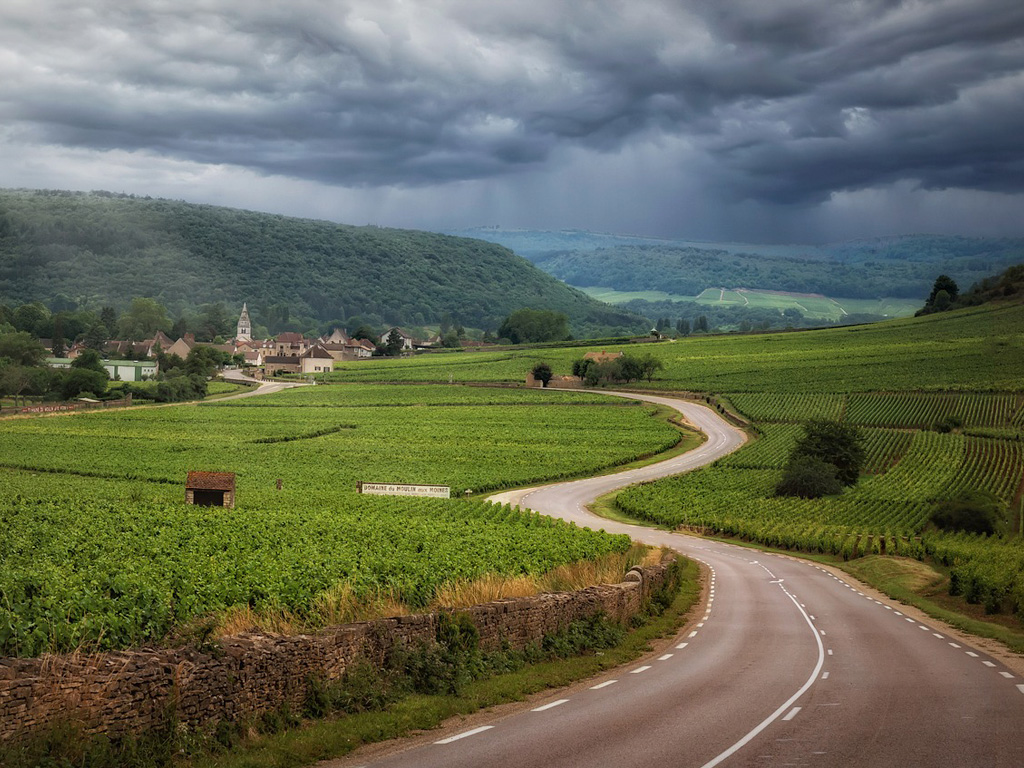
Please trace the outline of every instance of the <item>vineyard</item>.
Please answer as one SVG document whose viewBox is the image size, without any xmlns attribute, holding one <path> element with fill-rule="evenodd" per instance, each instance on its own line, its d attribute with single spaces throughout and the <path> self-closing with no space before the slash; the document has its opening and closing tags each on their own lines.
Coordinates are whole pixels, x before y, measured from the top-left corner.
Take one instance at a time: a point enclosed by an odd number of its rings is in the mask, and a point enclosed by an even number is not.
<svg viewBox="0 0 1024 768">
<path fill-rule="evenodd" d="M 664 364 L 648 388 L 719 393 L 767 393 L 771 395 L 894 392 L 1020 392 L 1020 373 L 1024 368 L 1024 303 L 1004 305 L 991 304 L 951 313 L 942 313 L 863 326 L 786 333 L 708 336 L 696 335 L 666 343 L 603 345 L 597 348 L 633 354 L 652 354 Z M 343 363 L 326 379 L 350 382 L 521 382 L 536 362 L 548 362 L 556 375 L 571 373 L 572 362 L 589 350 L 585 347 L 541 349 L 469 350 L 425 355 L 399 360 L 372 360 Z M 1020 425 L 1024 417 L 1018 408 L 1015 422 Z M 827 410 L 833 401 L 823 400 L 820 407 Z"/>
<path fill-rule="evenodd" d="M 344 586 L 358 597 L 383 593 L 414 608 L 429 602 L 438 586 L 490 572 L 511 575 L 542 573 L 558 565 L 625 549 L 628 540 L 477 502 L 358 496 L 357 480 L 448 484 L 456 495 L 594 472 L 663 450 L 677 443 L 680 432 L 653 417 L 651 407 L 593 395 L 515 390 L 489 392 L 463 387 L 368 387 L 359 385 L 310 388 L 245 401 L 4 421 L 0 426 L 0 648 L 0 655 L 126 646 L 161 641 L 191 622 L 234 607 L 310 618 L 325 594 Z M 233 471 L 237 477 L 237 509 L 189 507 L 183 503 L 185 473 L 190 469 Z"/>
<path fill-rule="evenodd" d="M 354 490 L 357 481 L 449 484 L 457 495 L 468 489 L 477 492 L 590 473 L 668 449 L 680 439 L 678 431 L 651 417 L 650 407 L 573 393 L 498 390 L 504 405 L 476 405 L 479 390 L 454 386 L 465 405 L 419 405 L 428 387 L 336 386 L 298 389 L 277 406 L 277 395 L 220 404 L 86 414 L 69 419 L 15 420 L 0 426 L 0 467 L 142 481 L 147 498 L 178 502 L 185 472 L 196 467 L 236 472 L 240 499 L 254 503 L 281 496 L 299 501 L 313 497 L 326 500 Z M 357 407 L 338 407 L 352 400 L 363 402 Z M 276 479 L 282 479 L 282 491 L 276 490 Z"/>
<path fill-rule="evenodd" d="M 0 503 L 0 563 L 0 655 L 28 655 L 81 648 L 108 649 L 158 642 L 190 621 L 242 606 L 257 612 L 286 612 L 302 619 L 314 618 L 319 604 L 339 584 L 347 584 L 357 596 L 384 593 L 414 608 L 428 604 L 438 586 L 456 579 L 472 579 L 486 572 L 514 575 L 543 573 L 559 565 L 627 549 L 630 540 L 481 502 L 348 496 L 340 495 L 330 504 L 271 503 L 232 510 L 133 500 L 129 483 L 86 479 L 42 481 L 26 473 L 2 471 L 4 490 Z M 81 495 L 99 490 L 116 493 L 116 498 L 83 500 Z"/>
<path fill-rule="evenodd" d="M 788 395 L 749 393 L 728 395 L 728 402 L 756 423 L 759 438 L 714 465 L 688 475 L 634 487 L 618 494 L 617 503 L 626 514 L 656 523 L 745 538 L 762 544 L 851 557 L 872 552 L 924 557 L 927 553 L 952 568 L 954 592 L 993 611 L 1003 609 L 1024 614 L 1024 545 L 1020 538 L 998 539 L 927 532 L 928 519 L 938 503 L 967 491 L 986 491 L 999 498 L 1012 513 L 1019 509 L 1024 483 L 1024 434 L 1015 426 L 1022 400 L 1018 394 L 917 393 Z M 841 418 L 859 426 L 866 458 L 859 484 L 839 495 L 815 500 L 774 496 L 774 488 L 807 418 Z M 965 429 L 929 430 L 954 416 Z M 1000 429 L 998 437 L 969 434 L 970 427 Z"/>
</svg>

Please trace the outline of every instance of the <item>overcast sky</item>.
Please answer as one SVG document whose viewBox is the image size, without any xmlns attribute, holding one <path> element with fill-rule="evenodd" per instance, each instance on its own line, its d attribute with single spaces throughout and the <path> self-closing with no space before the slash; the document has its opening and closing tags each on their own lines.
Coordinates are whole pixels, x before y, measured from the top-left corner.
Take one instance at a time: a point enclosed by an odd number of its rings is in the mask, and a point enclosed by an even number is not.
<svg viewBox="0 0 1024 768">
<path fill-rule="evenodd" d="M 354 223 L 437 229 L 479 225 L 549 229 L 566 228 L 709 239 L 810 242 L 909 232 L 1024 235 L 1024 2 L 1020 0 L 491 0 L 3 0 L 0 4 L 0 186 L 106 190 L 214 203 Z"/>
</svg>

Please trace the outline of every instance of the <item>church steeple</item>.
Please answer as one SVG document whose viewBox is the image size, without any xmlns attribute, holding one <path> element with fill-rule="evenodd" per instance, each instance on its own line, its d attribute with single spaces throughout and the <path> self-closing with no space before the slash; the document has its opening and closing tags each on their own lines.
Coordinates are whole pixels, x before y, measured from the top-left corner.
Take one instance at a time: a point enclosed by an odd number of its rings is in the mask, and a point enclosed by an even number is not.
<svg viewBox="0 0 1024 768">
<path fill-rule="evenodd" d="M 236 336 L 236 340 L 241 341 L 248 341 L 252 340 L 251 333 L 251 324 L 247 308 L 247 304 L 243 302 L 243 306 L 237 326 Z"/>
</svg>

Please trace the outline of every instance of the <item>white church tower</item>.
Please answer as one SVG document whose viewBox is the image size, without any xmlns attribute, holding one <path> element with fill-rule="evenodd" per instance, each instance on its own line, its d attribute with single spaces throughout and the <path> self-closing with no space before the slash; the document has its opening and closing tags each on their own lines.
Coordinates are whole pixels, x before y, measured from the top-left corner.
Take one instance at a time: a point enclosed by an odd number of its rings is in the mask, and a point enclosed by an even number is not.
<svg viewBox="0 0 1024 768">
<path fill-rule="evenodd" d="M 247 304 L 243 302 L 243 306 L 237 326 L 236 337 L 236 341 L 252 341 L 251 330 L 251 324 L 247 308 Z"/>
</svg>

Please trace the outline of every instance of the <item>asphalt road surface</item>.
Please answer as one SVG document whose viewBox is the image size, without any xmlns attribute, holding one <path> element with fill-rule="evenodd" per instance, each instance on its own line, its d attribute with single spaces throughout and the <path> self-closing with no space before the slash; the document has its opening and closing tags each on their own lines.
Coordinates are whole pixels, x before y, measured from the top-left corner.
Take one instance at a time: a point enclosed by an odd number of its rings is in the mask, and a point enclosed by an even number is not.
<svg viewBox="0 0 1024 768">
<path fill-rule="evenodd" d="M 812 563 L 679 534 L 616 523 L 591 516 L 583 507 L 597 496 L 624 485 L 692 469 L 736 449 L 744 437 L 707 407 L 662 397 L 635 396 L 677 408 L 709 438 L 700 448 L 664 463 L 622 473 L 503 495 L 530 509 L 673 548 L 704 563 L 709 568 L 705 607 L 670 644 L 657 654 L 574 687 L 547 694 L 515 712 L 484 713 L 433 732 L 363 751 L 331 765 L 425 768 L 481 767 L 560 768 L 655 766 L 977 766 L 1024 767 L 1024 681 L 1018 663 L 921 618 L 919 614 Z"/>
</svg>

